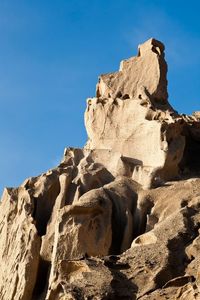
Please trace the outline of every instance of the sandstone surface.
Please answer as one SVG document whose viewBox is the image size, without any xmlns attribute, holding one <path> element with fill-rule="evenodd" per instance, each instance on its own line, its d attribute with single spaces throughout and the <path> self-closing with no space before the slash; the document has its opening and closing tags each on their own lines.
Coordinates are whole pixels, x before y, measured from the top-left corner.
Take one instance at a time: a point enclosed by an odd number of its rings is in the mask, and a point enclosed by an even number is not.
<svg viewBox="0 0 200 300">
<path fill-rule="evenodd" d="M 27 178 L 18 188 L 5 188 L 0 205 L 0 300 L 7 300 L 121 300 L 163 300 L 167 299 L 200 300 L 200 139 L 200 122 L 199 111 L 190 116 L 179 114 L 169 105 L 167 87 L 167 65 L 165 60 L 164 45 L 155 39 L 151 39 L 139 46 L 138 55 L 121 62 L 119 71 L 101 75 L 96 90 L 96 98 L 88 98 L 85 116 L 85 123 L 88 136 L 88 141 L 83 149 L 73 148 L 66 148 L 61 163 L 56 167 L 36 177 Z"/>
</svg>

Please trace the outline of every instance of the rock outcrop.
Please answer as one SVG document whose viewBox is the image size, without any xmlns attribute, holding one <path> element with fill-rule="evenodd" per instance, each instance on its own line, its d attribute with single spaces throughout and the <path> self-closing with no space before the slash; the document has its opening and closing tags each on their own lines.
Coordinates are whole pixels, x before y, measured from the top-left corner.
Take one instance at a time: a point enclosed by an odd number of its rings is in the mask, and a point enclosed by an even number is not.
<svg viewBox="0 0 200 300">
<path fill-rule="evenodd" d="M 99 82 L 97 86 L 97 98 L 88 99 L 85 117 L 86 128 L 89 138 L 86 148 L 91 149 L 100 149 L 117 151 L 119 156 L 118 160 L 125 166 L 131 167 L 132 179 L 148 187 L 152 185 L 154 180 L 170 180 L 178 175 L 179 168 L 178 166 L 183 156 L 183 152 L 185 147 L 185 138 L 182 133 L 183 129 L 182 119 L 177 114 L 168 103 L 167 84 L 166 74 L 167 72 L 167 66 L 164 57 L 164 45 L 153 39 L 151 39 L 140 46 L 138 56 L 121 62 L 120 68 L 119 72 L 112 73 L 100 76 Z"/>
<path fill-rule="evenodd" d="M 64 156 L 59 166 L 39 176 L 26 179 L 19 188 L 5 188 L 0 206 L 0 300 L 73 300 L 86 299 L 90 300 L 129 299 L 154 300 L 165 299 L 200 300 L 200 172 L 200 122 L 199 111 L 190 116 L 178 114 L 168 102 L 167 81 L 167 66 L 164 56 L 164 45 L 155 39 L 151 39 L 139 46 L 138 56 L 122 61 L 118 72 L 101 75 L 97 84 L 96 97 L 87 100 L 85 119 L 88 141 L 83 149 L 71 148 L 65 149 Z"/>
</svg>

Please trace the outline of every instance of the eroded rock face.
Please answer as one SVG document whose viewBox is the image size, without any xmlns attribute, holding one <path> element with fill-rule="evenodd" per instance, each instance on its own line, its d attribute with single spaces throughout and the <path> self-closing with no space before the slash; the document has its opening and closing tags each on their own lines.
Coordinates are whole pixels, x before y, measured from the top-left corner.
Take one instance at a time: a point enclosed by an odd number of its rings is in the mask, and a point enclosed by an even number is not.
<svg viewBox="0 0 200 300">
<path fill-rule="evenodd" d="M 167 69 L 167 65 L 164 58 L 164 45 L 160 42 L 154 39 L 150 39 L 143 44 L 138 47 L 138 56 L 125 60 L 121 61 L 119 72 L 111 73 L 99 76 L 99 82 L 97 85 L 97 98 L 120 98 L 124 99 L 133 98 L 142 98 L 142 94 L 144 93 L 150 96 L 152 100 L 157 101 L 164 104 L 167 103 L 168 96 L 167 89 L 167 81 L 166 77 Z"/>
<path fill-rule="evenodd" d="M 39 254 L 41 241 L 36 229 L 32 216 L 34 207 L 33 202 L 28 192 L 23 188 L 21 187 L 17 189 L 5 189 L 4 191 L 0 208 L 1 209 L 0 218 L 0 263 L 1 267 L 0 278 L 0 298 L 9 300 L 18 299 L 22 299 L 24 300 L 31 299 L 36 281 L 39 261 Z"/>
<path fill-rule="evenodd" d="M 132 178 L 147 187 L 150 187 L 156 177 L 162 180 L 168 180 L 177 176 L 179 171 L 179 164 L 183 156 L 185 145 L 185 138 L 182 134 L 183 128 L 183 121 L 172 108 L 167 101 L 168 96 L 167 91 L 167 66 L 164 57 L 164 48 L 163 44 L 153 39 L 151 39 L 140 46 L 138 56 L 122 61 L 119 72 L 101 75 L 97 87 L 97 98 L 88 99 L 85 115 L 85 122 L 87 131 L 89 138 L 86 149 L 104 149 L 118 152 L 126 159 L 132 159 Z"/>
<path fill-rule="evenodd" d="M 39 176 L 26 179 L 18 189 L 5 189 L 0 207 L 0 300 L 67 300 L 92 299 L 96 300 L 135 299 L 175 299 L 200 300 L 200 161 L 199 157 L 200 143 L 200 121 L 198 111 L 191 116 L 181 115 L 174 111 L 168 102 L 167 83 L 167 65 L 164 58 L 164 45 L 155 39 L 151 39 L 139 46 L 138 56 L 122 61 L 119 72 L 111 73 L 100 76 L 95 98 L 88 99 L 85 120 L 89 139 L 84 149 L 70 148 L 65 149 L 64 156 L 59 166 L 44 173 Z"/>
</svg>

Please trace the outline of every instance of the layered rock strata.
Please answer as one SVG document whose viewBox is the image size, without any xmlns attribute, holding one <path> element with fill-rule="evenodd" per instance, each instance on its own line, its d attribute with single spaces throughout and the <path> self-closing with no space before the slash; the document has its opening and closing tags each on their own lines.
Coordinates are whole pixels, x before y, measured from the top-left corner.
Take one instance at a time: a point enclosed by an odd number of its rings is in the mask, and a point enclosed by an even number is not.
<svg viewBox="0 0 200 300">
<path fill-rule="evenodd" d="M 96 97 L 88 99 L 85 115 L 85 122 L 89 140 L 83 149 L 69 148 L 65 149 L 64 156 L 59 166 L 39 176 L 26 179 L 19 188 L 8 188 L 4 190 L 0 207 L 0 300 L 67 300 L 92 299 L 96 300 L 117 299 L 183 299 L 191 300 L 200 299 L 200 181 L 199 177 L 200 167 L 199 151 L 200 147 L 200 120 L 198 111 L 191 116 L 178 114 L 169 104 L 167 89 L 167 66 L 164 56 L 164 45 L 155 39 L 151 39 L 139 46 L 137 56 L 121 62 L 119 72 L 101 75 L 97 84 Z"/>
</svg>

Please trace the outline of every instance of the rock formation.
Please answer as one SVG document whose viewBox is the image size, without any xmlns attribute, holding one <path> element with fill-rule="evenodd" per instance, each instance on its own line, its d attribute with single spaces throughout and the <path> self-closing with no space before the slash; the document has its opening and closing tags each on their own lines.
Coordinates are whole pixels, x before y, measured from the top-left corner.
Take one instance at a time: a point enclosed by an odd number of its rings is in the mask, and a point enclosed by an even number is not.
<svg viewBox="0 0 200 300">
<path fill-rule="evenodd" d="M 178 166 L 182 158 L 185 145 L 185 139 L 182 133 L 182 120 L 168 103 L 167 84 L 166 74 L 167 70 L 167 66 L 164 57 L 164 45 L 153 39 L 151 39 L 140 46 L 138 56 L 121 62 L 120 71 L 100 76 L 99 82 L 97 86 L 97 97 L 92 99 L 88 99 L 88 103 L 85 118 L 86 127 L 89 138 L 86 148 L 94 150 L 98 149 L 111 150 L 118 153 L 118 161 L 125 169 L 130 168 L 128 176 L 149 188 L 156 178 L 162 180 L 169 180 L 178 175 L 179 168 Z M 119 175 L 119 170 L 115 169 L 116 175 Z"/>
<path fill-rule="evenodd" d="M 5 188 L 0 206 L 0 300 L 97 300 L 122 299 L 160 300 L 171 299 L 200 300 L 200 157 L 200 122 L 199 111 L 190 116 L 178 114 L 168 102 L 167 81 L 167 66 L 164 55 L 164 45 L 155 39 L 151 39 L 139 46 L 138 56 L 121 62 L 119 71 L 100 76 L 96 91 L 96 97 L 87 100 L 85 119 L 88 141 L 83 149 L 69 148 L 65 149 L 64 156 L 59 166 L 39 176 L 26 179 L 19 188 Z"/>
</svg>

